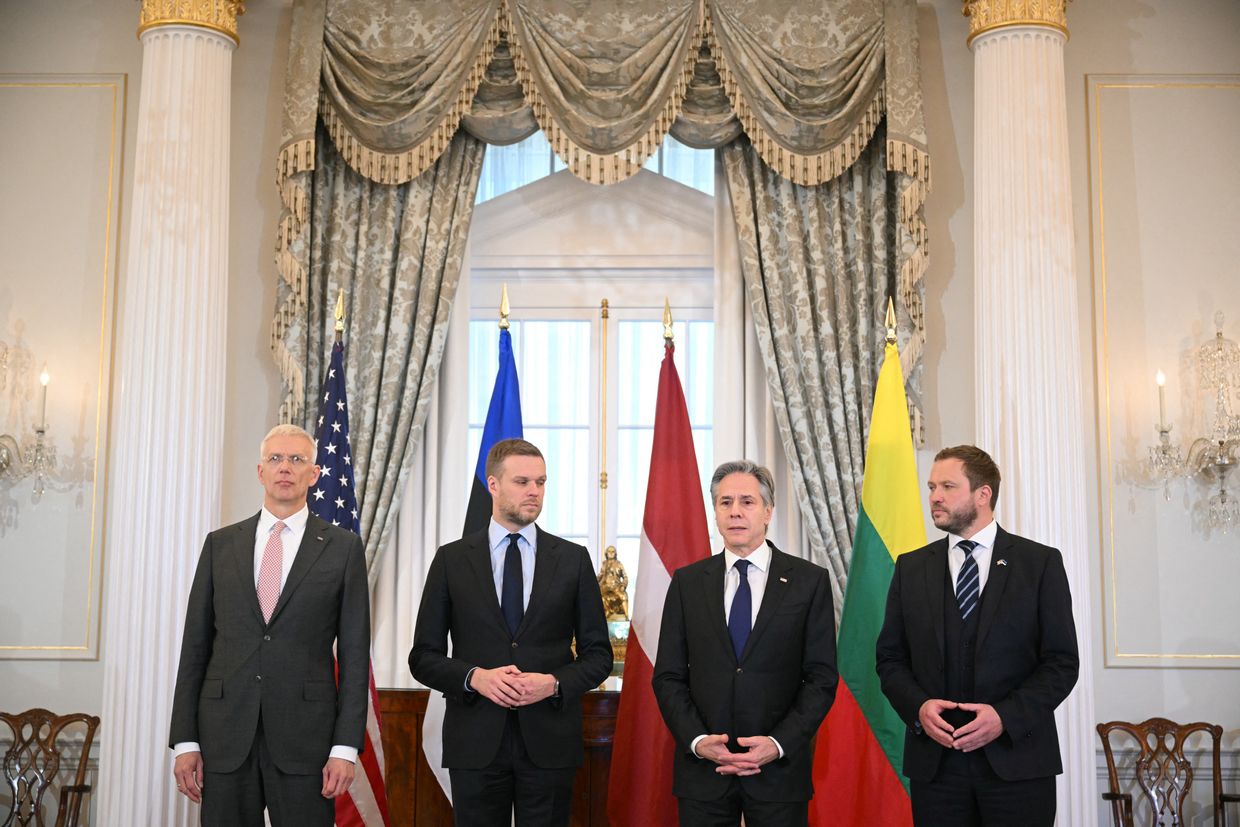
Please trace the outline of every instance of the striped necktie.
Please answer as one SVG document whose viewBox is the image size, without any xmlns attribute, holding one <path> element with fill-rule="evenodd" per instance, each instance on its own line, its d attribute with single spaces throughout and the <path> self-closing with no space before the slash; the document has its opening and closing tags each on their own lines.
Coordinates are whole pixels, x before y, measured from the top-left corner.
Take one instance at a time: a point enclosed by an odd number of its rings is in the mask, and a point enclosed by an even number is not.
<svg viewBox="0 0 1240 827">
<path fill-rule="evenodd" d="M 980 593 L 980 583 L 977 563 L 972 554 L 978 544 L 970 540 L 962 540 L 956 545 L 963 550 L 965 557 L 957 577 L 955 592 L 962 620 L 967 620 L 977 605 Z"/>
</svg>

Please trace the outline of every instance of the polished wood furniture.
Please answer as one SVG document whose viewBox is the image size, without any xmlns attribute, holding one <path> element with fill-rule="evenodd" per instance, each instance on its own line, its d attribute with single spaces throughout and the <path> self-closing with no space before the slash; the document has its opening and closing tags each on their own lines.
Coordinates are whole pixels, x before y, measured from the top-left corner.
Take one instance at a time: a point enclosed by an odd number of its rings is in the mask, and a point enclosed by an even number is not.
<svg viewBox="0 0 1240 827">
<path fill-rule="evenodd" d="M 1112 740 L 1120 732 L 1135 740 L 1140 750 L 1135 761 L 1134 771 L 1138 789 L 1149 806 L 1152 826 L 1179 827 L 1184 824 L 1184 806 L 1194 779 L 1194 768 L 1184 752 L 1186 740 L 1195 733 L 1207 733 L 1212 741 L 1212 823 L 1219 827 L 1227 827 L 1226 804 L 1240 803 L 1240 795 L 1222 793 L 1221 772 L 1221 726 L 1202 722 L 1179 724 L 1164 718 L 1155 717 L 1139 723 L 1116 721 L 1098 724 L 1096 728 L 1102 741 L 1108 769 L 1109 791 L 1102 794 L 1103 800 L 1110 803 L 1115 827 L 1134 827 L 1133 795 L 1123 792 L 1119 781 Z"/>
<path fill-rule="evenodd" d="M 391 823 L 421 827 L 450 827 L 452 820 L 451 808 L 425 758 L 422 747 L 422 726 L 429 690 L 379 690 L 386 786 Z M 579 770 L 574 784 L 572 822 L 573 827 L 606 827 L 607 788 L 616 713 L 619 701 L 618 692 L 590 692 L 584 699 L 583 730 L 586 761 Z"/>
<path fill-rule="evenodd" d="M 12 798 L 10 810 L 2 824 L 7 825 L 43 827 L 54 823 L 55 827 L 76 827 L 84 795 L 92 789 L 85 781 L 91 746 L 100 721 L 98 717 L 82 714 L 57 715 L 45 709 L 38 708 L 15 714 L 0 712 L 0 720 L 7 724 L 12 733 L 12 743 L 5 752 L 3 768 L 4 779 Z M 58 785 L 57 779 L 62 759 L 62 733 L 75 724 L 84 727 L 85 733 L 72 784 Z M 44 811 L 43 795 L 53 786 L 59 786 L 59 795 L 54 822 L 48 821 Z"/>
</svg>

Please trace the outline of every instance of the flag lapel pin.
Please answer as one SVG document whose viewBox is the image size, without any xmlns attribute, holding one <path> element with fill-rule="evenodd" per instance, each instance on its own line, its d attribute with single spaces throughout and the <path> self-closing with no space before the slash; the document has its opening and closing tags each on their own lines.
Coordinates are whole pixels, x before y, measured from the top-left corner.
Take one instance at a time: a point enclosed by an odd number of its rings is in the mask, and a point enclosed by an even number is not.
<svg viewBox="0 0 1240 827">
<path fill-rule="evenodd" d="M 778 579 L 783 583 L 787 583 L 788 581 L 786 577 L 781 577 Z"/>
<path fill-rule="evenodd" d="M 999 559 L 996 564 L 998 566 L 1002 566 L 1006 567 L 1008 564 L 1006 560 L 1007 559 Z"/>
</svg>

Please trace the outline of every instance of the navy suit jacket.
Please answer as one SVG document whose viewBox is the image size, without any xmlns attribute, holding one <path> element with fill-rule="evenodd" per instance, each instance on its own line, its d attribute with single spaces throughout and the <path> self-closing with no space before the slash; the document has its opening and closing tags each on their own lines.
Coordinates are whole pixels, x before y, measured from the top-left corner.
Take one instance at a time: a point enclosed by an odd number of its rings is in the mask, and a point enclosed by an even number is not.
<svg viewBox="0 0 1240 827">
<path fill-rule="evenodd" d="M 691 750 L 692 740 L 703 734 L 728 734 L 731 746 L 739 736 L 773 736 L 784 750 L 784 756 L 762 767 L 760 774 L 739 779 L 750 795 L 761 801 L 808 801 L 813 795 L 812 774 L 814 738 L 833 701 L 837 682 L 834 612 L 828 571 L 809 562 L 784 553 L 768 542 L 773 552 L 766 586 L 753 628 L 740 659 L 736 656 L 727 626 L 724 605 L 725 558 L 721 552 L 675 571 L 665 601 L 652 684 L 662 715 L 676 742 L 672 791 L 679 797 L 710 801 L 725 794 L 733 778 L 716 773 L 714 763 L 697 757 Z"/>
<path fill-rule="evenodd" d="M 445 695 L 446 707 L 443 731 L 443 765 L 448 768 L 481 769 L 492 763 L 499 749 L 508 710 L 465 688 L 466 677 L 473 667 L 493 668 L 514 663 L 522 671 L 552 674 L 560 683 L 560 696 L 518 708 L 519 726 L 529 757 L 536 766 L 549 769 L 577 766 L 583 762 L 582 696 L 602 683 L 612 669 L 612 653 L 598 583 L 586 548 L 537 529 L 534 578 L 528 605 L 515 635 L 511 634 L 500 609 L 491 566 L 488 532 L 484 529 L 438 549 L 427 575 L 409 659 L 410 672 L 419 681 Z M 452 655 L 448 655 L 448 635 L 452 638 Z M 576 656 L 571 649 L 575 637 Z"/>
<path fill-rule="evenodd" d="M 974 701 L 993 705 L 1003 724 L 1003 734 L 982 749 L 996 774 L 1007 781 L 1059 775 L 1062 769 L 1053 711 L 1068 696 L 1078 677 L 1079 657 L 1068 582 L 1060 551 L 999 529 L 994 542 L 987 582 L 980 601 L 974 672 Z M 884 621 L 876 646 L 876 667 L 884 693 L 906 725 L 903 773 L 912 780 L 933 780 L 944 749 L 921 730 L 918 714 L 927 699 L 964 700 L 945 697 L 944 644 L 946 582 L 948 577 L 947 542 L 944 538 L 898 557 L 889 591 Z"/>
</svg>

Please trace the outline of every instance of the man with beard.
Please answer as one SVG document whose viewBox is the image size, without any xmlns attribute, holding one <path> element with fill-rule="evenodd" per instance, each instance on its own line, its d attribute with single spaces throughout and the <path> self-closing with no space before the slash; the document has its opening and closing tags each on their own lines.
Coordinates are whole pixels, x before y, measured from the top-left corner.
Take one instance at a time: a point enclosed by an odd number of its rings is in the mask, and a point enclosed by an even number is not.
<svg viewBox="0 0 1240 827">
<path fill-rule="evenodd" d="M 942 449 L 935 458 L 928 483 L 933 524 L 949 536 L 898 557 L 876 650 L 876 666 L 884 693 L 906 725 L 903 772 L 910 779 L 913 816 L 917 827 L 987 825 L 1051 827 L 1055 818 L 1055 778 L 1062 770 L 1053 712 L 1077 681 L 1079 658 L 1068 583 L 1060 551 L 1004 531 L 994 520 L 1001 473 L 989 455 L 972 445 Z"/>
<path fill-rule="evenodd" d="M 443 729 L 443 766 L 449 767 L 455 820 L 457 825 L 511 825 L 514 811 L 517 825 L 568 825 L 573 779 L 583 760 L 582 697 L 610 674 L 612 657 L 601 596 L 587 549 L 543 531 L 534 524 L 542 509 L 547 473 L 539 448 L 519 438 L 497 442 L 487 456 L 486 473 L 493 504 L 489 528 L 438 548 L 426 578 L 409 663 L 414 678 L 445 695 L 446 707 Z"/>
</svg>

